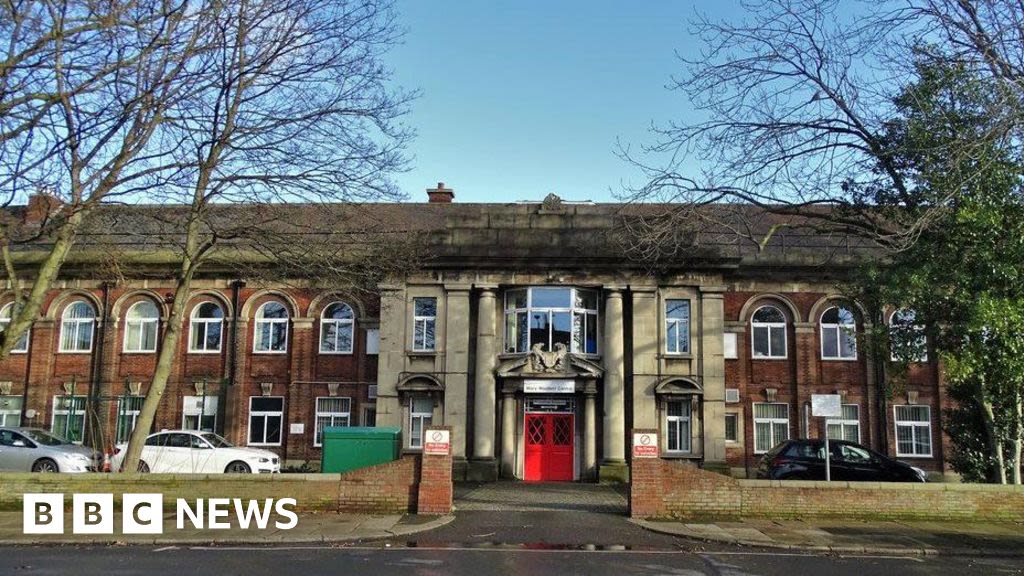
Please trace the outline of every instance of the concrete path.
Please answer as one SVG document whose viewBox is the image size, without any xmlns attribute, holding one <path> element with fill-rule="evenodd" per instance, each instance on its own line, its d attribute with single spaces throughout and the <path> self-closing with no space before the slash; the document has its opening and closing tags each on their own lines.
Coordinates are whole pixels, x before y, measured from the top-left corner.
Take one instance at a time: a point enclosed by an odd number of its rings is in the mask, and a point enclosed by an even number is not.
<svg viewBox="0 0 1024 576">
<path fill-rule="evenodd" d="M 626 486 L 617 484 L 563 483 L 528 483 L 513 481 L 501 481 L 481 484 L 472 483 L 455 484 L 455 510 L 462 511 L 534 512 L 541 511 L 581 511 L 625 515 L 627 511 Z"/>
<path fill-rule="evenodd" d="M 111 535 L 91 535 L 71 534 L 71 519 L 65 517 L 65 534 L 43 535 L 22 534 L 22 512 L 0 512 L 0 544 L 12 545 L 23 544 L 157 544 L 172 545 L 195 544 L 275 544 L 356 542 L 401 537 L 440 527 L 452 521 L 454 516 L 432 516 L 398 515 L 376 516 L 330 513 L 300 513 L 298 525 L 292 530 L 241 528 L 230 517 L 232 528 L 224 530 L 199 530 L 192 527 L 181 530 L 175 529 L 175 514 L 164 515 L 164 534 L 156 535 L 121 534 L 120 515 L 115 520 L 115 533 Z"/>
<path fill-rule="evenodd" d="M 669 521 L 630 520 L 636 524 L 653 531 L 708 542 L 809 552 L 823 552 L 851 554 L 944 555 L 973 556 L 1005 556 L 1024 557 L 1024 525 L 1013 523 L 819 521 L 813 522 L 791 521 L 749 520 L 738 522 L 692 523 Z"/>
</svg>

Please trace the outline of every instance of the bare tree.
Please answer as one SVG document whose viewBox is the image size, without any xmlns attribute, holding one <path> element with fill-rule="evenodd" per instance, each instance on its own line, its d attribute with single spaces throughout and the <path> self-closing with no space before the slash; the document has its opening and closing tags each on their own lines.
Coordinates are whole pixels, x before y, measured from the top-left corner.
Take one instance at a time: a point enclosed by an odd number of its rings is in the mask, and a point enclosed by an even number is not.
<svg viewBox="0 0 1024 576">
<path fill-rule="evenodd" d="M 979 138 L 1020 139 L 1020 85 L 1024 68 L 1024 4 L 995 0 L 900 0 L 852 4 L 835 0 L 776 0 L 744 4 L 746 18 L 722 22 L 698 15 L 692 26 L 703 47 L 698 55 L 680 55 L 685 71 L 669 85 L 689 97 L 700 120 L 675 122 L 655 129 L 656 143 L 641 150 L 622 149 L 622 156 L 643 171 L 643 184 L 621 192 L 627 202 L 668 202 L 661 211 L 630 219 L 632 246 L 641 257 L 655 260 L 677 254 L 679 230 L 733 229 L 755 246 L 764 246 L 775 234 L 790 228 L 865 238 L 883 249 L 906 250 L 935 219 L 959 188 L 951 185 L 944 196 L 921 198 L 898 164 L 899 151 L 888 133 L 887 121 L 894 116 L 894 98 L 920 63 L 938 59 L 958 61 L 1003 86 L 1003 99 L 993 111 L 1005 119 L 986 134 L 964 134 L 947 152 L 970 157 Z M 899 210 L 878 209 L 879 193 Z"/>
<path fill-rule="evenodd" d="M 0 336 L 0 359 L 4 359 L 39 314 L 42 302 L 70 251 L 84 219 L 103 202 L 161 182 L 176 171 L 175 160 L 166 153 L 177 149 L 173 142 L 153 140 L 168 111 L 189 90 L 194 72 L 187 64 L 206 49 L 207 22 L 194 16 L 204 9 L 187 0 L 131 0 L 100 2 L 85 0 L 16 0 L 0 4 L 0 28 L 6 41 L 0 68 L 0 189 L 5 207 L 35 191 L 45 191 L 52 198 L 43 221 L 27 224 L 7 210 L 0 224 L 0 242 L 7 282 L 14 291 L 15 303 L 13 317 Z M 32 270 L 24 282 L 18 273 L 20 262 Z M 17 248 L 31 245 L 30 258 Z"/>
<path fill-rule="evenodd" d="M 383 242 L 381 235 L 395 234 L 380 214 L 360 218 L 351 201 L 392 200 L 400 196 L 388 177 L 405 166 L 402 151 L 412 133 L 399 123 L 412 95 L 393 90 L 380 55 L 397 40 L 391 5 L 385 0 L 241 0 L 223 3 L 209 17 L 216 47 L 202 59 L 200 87 L 170 111 L 164 129 L 171 141 L 182 141 L 178 162 L 187 168 L 164 188 L 167 201 L 181 205 L 156 214 L 168 233 L 177 224 L 181 230 L 160 235 L 165 248 L 176 254 L 174 295 L 154 375 L 126 450 L 123 469 L 134 471 L 172 369 L 194 276 L 211 259 L 245 267 L 250 276 L 328 281 L 341 288 L 357 287 L 384 270 L 402 253 L 395 242 Z M 371 251 L 370 246 L 391 247 L 387 254 Z"/>
</svg>

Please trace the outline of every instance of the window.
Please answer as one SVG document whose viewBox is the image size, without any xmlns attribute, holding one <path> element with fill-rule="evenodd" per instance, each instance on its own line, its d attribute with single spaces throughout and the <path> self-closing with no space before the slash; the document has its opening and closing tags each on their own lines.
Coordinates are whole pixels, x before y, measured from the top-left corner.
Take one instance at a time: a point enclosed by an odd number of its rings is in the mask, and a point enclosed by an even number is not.
<svg viewBox="0 0 1024 576">
<path fill-rule="evenodd" d="M 738 442 L 738 415 L 733 413 L 725 414 L 725 438 L 726 442 Z"/>
<path fill-rule="evenodd" d="M 671 354 L 685 354 L 690 352 L 690 300 L 671 299 L 666 301 L 666 351 Z"/>
<path fill-rule="evenodd" d="M 826 421 L 827 434 L 829 439 L 844 440 L 856 443 L 860 443 L 859 406 L 855 404 L 843 404 L 841 408 L 842 414 L 840 419 L 830 419 Z"/>
<path fill-rule="evenodd" d="M 667 452 L 691 452 L 691 402 L 687 400 L 680 401 L 667 401 L 666 408 L 667 429 L 666 433 L 667 443 Z"/>
<path fill-rule="evenodd" d="M 212 302 L 203 302 L 192 310 L 190 325 L 189 353 L 218 353 L 221 349 L 222 333 L 224 313 L 220 306 Z"/>
<path fill-rule="evenodd" d="M 598 354 L 598 296 L 595 290 L 566 287 L 532 287 L 508 290 L 505 295 L 505 350 L 510 353 L 528 353 L 535 345 L 542 345 L 545 351 L 553 351 L 558 344 L 564 345 L 569 352 L 580 354 Z"/>
<path fill-rule="evenodd" d="M 379 328 L 366 329 L 366 355 L 378 355 L 380 346 L 380 332 Z"/>
<path fill-rule="evenodd" d="M 363 409 L 363 418 L 362 425 L 368 427 L 376 427 L 376 405 L 365 405 Z"/>
<path fill-rule="evenodd" d="M 737 338 L 737 334 L 733 332 L 723 332 L 723 355 L 725 359 L 738 359 Z"/>
<path fill-rule="evenodd" d="M 16 427 L 21 425 L 21 415 L 23 404 L 23 398 L 20 396 L 0 396 L 0 426 Z"/>
<path fill-rule="evenodd" d="M 318 397 L 316 400 L 315 429 L 314 446 L 321 446 L 323 439 L 323 431 L 325 427 L 332 426 L 350 426 L 351 399 L 346 397 Z"/>
<path fill-rule="evenodd" d="M 433 401 L 430 397 L 424 396 L 412 396 L 410 400 L 409 416 L 410 420 L 409 427 L 410 432 L 409 437 L 409 448 L 422 448 L 424 431 L 432 423 L 433 409 Z"/>
<path fill-rule="evenodd" d="M 86 395 L 60 395 L 54 397 L 53 404 L 54 408 L 51 426 L 51 432 L 68 440 L 75 443 L 82 443 L 83 437 L 86 411 L 85 413 Z"/>
<path fill-rule="evenodd" d="M 895 311 L 890 318 L 889 332 L 890 337 L 891 357 L 892 361 L 919 362 L 928 362 L 927 339 L 924 327 L 917 322 L 915 310 L 901 309 Z"/>
<path fill-rule="evenodd" d="M 337 301 L 326 307 L 322 314 L 320 332 L 320 354 L 351 354 L 353 350 L 354 315 L 352 309 L 346 304 Z"/>
<path fill-rule="evenodd" d="M 904 405 L 895 407 L 896 452 L 898 457 L 931 457 L 932 453 L 931 446 L 931 432 L 930 407 L 923 405 Z"/>
<path fill-rule="evenodd" d="M 754 358 L 772 358 L 783 359 L 787 357 L 786 317 L 776 306 L 762 306 L 754 312 L 751 318 L 752 334 L 752 349 Z"/>
<path fill-rule="evenodd" d="M 414 328 L 413 351 L 435 351 L 435 338 L 437 307 L 437 303 L 436 298 L 430 297 L 419 297 L 413 299 L 414 307 Z"/>
<path fill-rule="evenodd" d="M 832 307 L 825 311 L 821 318 L 821 342 L 823 359 L 842 360 L 851 360 L 857 358 L 856 341 L 856 328 L 854 315 L 847 309 L 839 307 Z"/>
<path fill-rule="evenodd" d="M 249 427 L 248 440 L 248 445 L 264 445 L 277 446 L 281 445 L 282 433 L 284 397 L 250 397 Z"/>
<path fill-rule="evenodd" d="M 183 399 L 183 411 L 182 428 L 188 430 L 198 430 L 215 433 L 216 429 L 219 400 L 218 396 L 185 396 Z"/>
<path fill-rule="evenodd" d="M 789 438 L 789 405 L 784 403 L 753 403 L 754 419 L 754 433 L 755 453 L 765 453 L 775 446 Z"/>
<path fill-rule="evenodd" d="M 116 442 L 120 443 L 128 441 L 132 432 L 135 427 L 137 419 L 145 398 L 142 396 L 127 396 L 119 398 L 118 403 Z"/>
<path fill-rule="evenodd" d="M 76 301 L 69 305 L 62 314 L 59 352 L 90 352 L 92 348 L 92 343 L 96 317 L 95 309 L 89 304 L 83 301 Z"/>
<path fill-rule="evenodd" d="M 123 348 L 125 352 L 155 352 L 157 347 L 157 336 L 160 311 L 153 302 L 147 300 L 138 302 L 130 307 L 126 315 L 125 331 Z"/>
<path fill-rule="evenodd" d="M 285 353 L 287 349 L 289 313 L 283 304 L 271 301 L 264 304 L 257 310 L 254 332 L 254 353 Z"/>
<path fill-rule="evenodd" d="M 1 308 L 0 309 L 0 332 L 4 332 L 10 324 L 13 317 L 14 307 L 14 303 L 9 303 Z M 13 353 L 24 353 L 28 351 L 29 337 L 29 332 L 27 331 L 19 340 L 11 351 Z"/>
</svg>

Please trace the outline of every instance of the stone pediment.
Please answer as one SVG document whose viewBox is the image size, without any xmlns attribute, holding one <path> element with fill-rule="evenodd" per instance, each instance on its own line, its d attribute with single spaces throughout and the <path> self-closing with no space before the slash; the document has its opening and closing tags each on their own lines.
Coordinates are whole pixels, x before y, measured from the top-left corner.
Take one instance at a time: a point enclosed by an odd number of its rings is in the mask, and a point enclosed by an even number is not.
<svg viewBox="0 0 1024 576">
<path fill-rule="evenodd" d="M 554 351 L 543 351 L 543 345 L 538 344 L 527 354 L 506 359 L 495 370 L 497 376 L 504 378 L 534 378 L 538 377 L 567 378 L 577 377 L 595 379 L 603 376 L 604 371 L 600 364 L 594 361 L 569 352 L 563 344 L 557 344 Z"/>
</svg>

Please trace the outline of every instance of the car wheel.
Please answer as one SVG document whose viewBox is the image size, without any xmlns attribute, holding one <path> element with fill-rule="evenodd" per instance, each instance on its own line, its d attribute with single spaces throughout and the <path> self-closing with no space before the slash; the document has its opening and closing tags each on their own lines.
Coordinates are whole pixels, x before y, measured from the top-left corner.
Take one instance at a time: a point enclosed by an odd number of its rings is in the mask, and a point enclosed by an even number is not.
<svg viewBox="0 0 1024 576">
<path fill-rule="evenodd" d="M 141 460 L 140 460 L 137 467 L 137 472 L 142 473 L 148 473 L 150 472 L 150 468 L 146 462 Z"/>
<path fill-rule="evenodd" d="M 32 467 L 32 472 L 43 473 L 55 473 L 59 472 L 59 468 L 54 460 L 47 458 L 42 458 L 34 463 Z"/>
<path fill-rule="evenodd" d="M 237 473 L 246 474 L 251 473 L 251 469 L 247 463 L 239 461 L 234 461 L 229 463 L 225 470 L 225 473 Z"/>
</svg>

